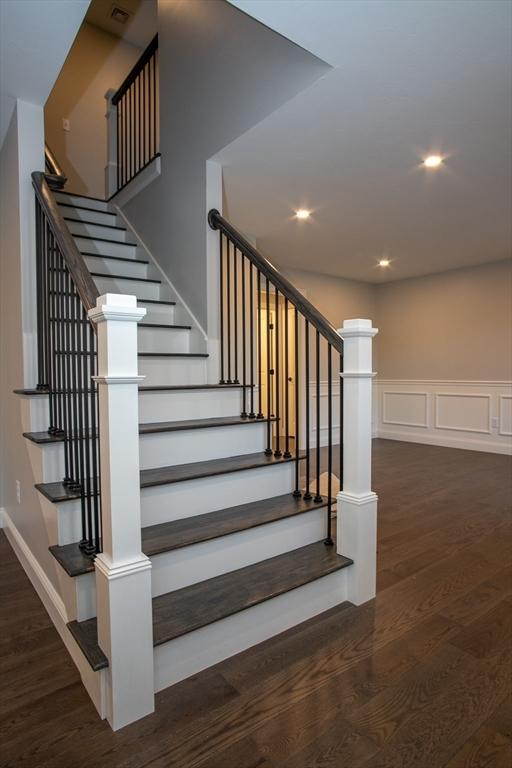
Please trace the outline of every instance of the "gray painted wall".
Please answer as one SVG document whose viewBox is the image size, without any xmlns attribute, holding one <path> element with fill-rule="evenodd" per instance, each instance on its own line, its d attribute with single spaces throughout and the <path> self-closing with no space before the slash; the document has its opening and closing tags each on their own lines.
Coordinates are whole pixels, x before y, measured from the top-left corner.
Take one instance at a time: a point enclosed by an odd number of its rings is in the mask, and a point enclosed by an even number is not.
<svg viewBox="0 0 512 768">
<path fill-rule="evenodd" d="M 176 0 L 159 0 L 158 8 L 159 22 L 162 172 L 160 177 L 124 207 L 125 213 L 200 322 L 206 328 L 207 308 L 207 281 L 205 227 L 206 205 L 206 161 L 221 149 L 324 74 L 330 68 L 326 64 L 222 0 L 190 0 L 186 4 Z"/>
</svg>

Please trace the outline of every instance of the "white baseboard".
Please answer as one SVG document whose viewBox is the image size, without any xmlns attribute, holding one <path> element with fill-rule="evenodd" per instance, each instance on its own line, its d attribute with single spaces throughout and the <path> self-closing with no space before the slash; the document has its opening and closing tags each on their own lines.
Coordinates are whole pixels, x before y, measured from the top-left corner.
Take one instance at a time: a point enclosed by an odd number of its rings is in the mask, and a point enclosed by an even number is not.
<svg viewBox="0 0 512 768">
<path fill-rule="evenodd" d="M 374 437 L 502 454 L 512 455 L 512 383 L 507 381 L 431 380 L 394 380 L 376 379 L 374 383 Z"/>
<path fill-rule="evenodd" d="M 3 529 L 5 524 L 4 521 L 5 509 L 2 507 L 0 507 L 0 529 Z"/>
<path fill-rule="evenodd" d="M 19 561 L 31 582 L 79 672 L 83 683 L 99 714 L 102 719 L 106 717 L 107 712 L 106 687 L 108 670 L 93 671 L 67 628 L 68 616 L 62 599 L 5 509 L 1 509 L 1 517 L 5 534 Z"/>
</svg>

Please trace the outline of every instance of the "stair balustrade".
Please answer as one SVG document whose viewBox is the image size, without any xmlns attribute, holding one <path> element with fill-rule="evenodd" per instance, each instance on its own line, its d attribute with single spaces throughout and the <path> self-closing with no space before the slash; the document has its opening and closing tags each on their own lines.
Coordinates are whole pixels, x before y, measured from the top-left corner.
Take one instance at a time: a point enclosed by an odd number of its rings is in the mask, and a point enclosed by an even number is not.
<svg viewBox="0 0 512 768">
<path fill-rule="evenodd" d="M 343 341 L 339 333 L 305 297 L 216 210 L 212 209 L 207 217 L 211 228 L 219 231 L 220 243 L 219 279 L 220 291 L 220 384 L 241 384 L 243 391 L 242 418 L 266 420 L 266 456 L 295 460 L 295 482 L 292 495 L 316 502 L 331 500 L 327 507 L 325 544 L 332 545 L 331 510 L 333 501 L 334 444 L 339 443 L 339 462 L 336 469 L 341 485 L 343 462 L 343 380 L 340 376 L 343 370 Z M 325 455 L 326 481 L 322 483 L 322 451 Z"/>
<path fill-rule="evenodd" d="M 158 35 L 156 35 L 131 70 L 117 91 L 107 91 L 108 148 L 107 189 L 109 196 L 121 190 L 159 155 L 159 98 L 158 75 Z"/>
<path fill-rule="evenodd" d="M 86 554 L 93 556 L 101 550 L 101 516 L 98 394 L 95 378 L 97 370 L 97 346 L 95 325 L 88 320 L 87 312 L 96 305 L 98 291 L 79 251 L 67 228 L 43 172 L 32 173 L 36 209 L 36 263 L 38 342 L 38 389 L 49 392 L 49 434 L 62 437 L 64 444 L 65 475 L 62 484 L 69 498 L 80 498 L 82 535 L 80 546 Z"/>
</svg>

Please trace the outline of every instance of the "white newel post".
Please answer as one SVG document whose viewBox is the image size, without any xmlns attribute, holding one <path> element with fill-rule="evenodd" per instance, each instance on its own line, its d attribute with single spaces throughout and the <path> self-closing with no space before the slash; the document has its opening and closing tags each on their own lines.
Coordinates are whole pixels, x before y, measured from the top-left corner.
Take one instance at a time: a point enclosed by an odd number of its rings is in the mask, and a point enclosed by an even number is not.
<svg viewBox="0 0 512 768">
<path fill-rule="evenodd" d="M 112 98 L 116 92 L 114 89 L 110 89 L 105 93 L 106 105 L 107 137 L 107 163 L 105 169 L 105 183 L 106 197 L 110 198 L 117 190 L 117 107 L 112 104 Z"/>
<path fill-rule="evenodd" d="M 152 638 L 151 563 L 141 550 L 141 527 L 138 418 L 138 385 L 142 377 L 137 372 L 137 324 L 146 313 L 146 309 L 138 308 L 135 296 L 105 294 L 97 299 L 96 307 L 89 311 L 89 318 L 97 324 L 100 434 L 102 525 L 102 551 L 95 560 L 98 630 L 98 642 L 109 661 L 108 719 L 114 731 L 154 711 L 153 643 Z"/>
<path fill-rule="evenodd" d="M 367 319 L 353 319 L 344 321 L 343 329 L 338 330 L 344 341 L 343 370 L 343 467 L 342 489 L 337 497 L 337 549 L 339 553 L 352 558 L 355 564 L 347 569 L 348 587 L 347 599 L 356 604 L 361 604 L 374 597 L 376 592 L 377 522 L 377 496 L 371 489 L 372 411 L 372 379 L 375 375 L 372 370 L 372 339 L 378 332 Z"/>
</svg>

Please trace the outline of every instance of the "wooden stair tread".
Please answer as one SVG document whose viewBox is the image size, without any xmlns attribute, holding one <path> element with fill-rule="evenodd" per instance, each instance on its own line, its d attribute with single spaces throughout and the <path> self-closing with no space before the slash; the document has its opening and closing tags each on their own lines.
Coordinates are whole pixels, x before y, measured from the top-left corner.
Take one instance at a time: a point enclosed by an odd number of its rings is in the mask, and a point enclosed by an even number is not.
<svg viewBox="0 0 512 768">
<path fill-rule="evenodd" d="M 266 423 L 266 419 L 255 419 L 243 418 L 239 416 L 231 417 L 218 417 L 199 419 L 157 422 L 151 422 L 139 424 L 139 434 L 142 435 L 199 429 L 245 425 Z M 46 431 L 24 432 L 22 436 L 37 444 L 47 444 L 65 441 L 63 435 L 51 435 Z M 270 420 L 275 422 L 275 416 Z"/>
<path fill-rule="evenodd" d="M 352 564 L 352 560 L 337 554 L 335 548 L 327 546 L 321 541 L 190 586 L 153 598 L 153 620 L 154 646 L 159 645 L 249 608 L 330 574 Z"/>
<path fill-rule="evenodd" d="M 174 301 L 157 299 L 141 298 L 137 298 L 138 304 L 155 304 L 162 305 L 175 306 L 176 302 Z"/>
<path fill-rule="evenodd" d="M 157 284 L 161 284 L 162 281 L 158 279 L 141 277 L 133 276 L 121 275 L 106 273 L 90 272 L 91 276 L 105 279 L 106 278 L 111 279 L 132 281 L 139 282 L 143 282 Z"/>
<path fill-rule="evenodd" d="M 191 463 L 146 469 L 140 472 L 140 488 L 152 487 L 236 472 L 288 463 L 296 460 L 293 456 L 289 458 L 268 456 L 261 452 Z M 37 483 L 34 487 L 53 503 L 59 503 L 80 498 L 79 491 L 68 488 L 61 482 Z M 301 460 L 305 457 L 300 455 Z"/>
<path fill-rule="evenodd" d="M 189 384 L 167 385 L 139 385 L 139 392 L 170 391 L 203 390 L 209 390 L 236 389 L 249 388 L 253 385 L 245 385 L 237 383 L 239 384 Z"/>
<path fill-rule="evenodd" d="M 82 219 L 67 216 L 63 216 L 63 219 L 66 221 L 88 225 L 101 227 L 109 229 L 114 229 L 123 231 L 127 231 L 126 226 L 107 224 L 98 222 L 86 221 Z M 97 212 L 104 213 L 111 213 L 109 212 L 99 211 Z"/>
<path fill-rule="evenodd" d="M 73 621 L 67 625 L 71 633 L 90 665 L 93 671 L 98 671 L 109 666 L 108 660 L 98 645 L 97 632 L 97 619 L 93 618 L 81 622 Z"/>
<path fill-rule="evenodd" d="M 294 461 L 294 457 L 288 458 L 268 456 L 261 452 L 189 463 L 142 470 L 140 474 L 141 480 L 141 488 L 152 487 L 225 474 L 257 468 L 277 465 Z"/>
<path fill-rule="evenodd" d="M 130 263 L 141 264 L 145 265 L 149 264 L 149 260 L 137 258 L 123 257 L 118 256 L 104 255 L 96 253 L 91 252 L 81 251 L 81 255 L 91 258 L 105 259 L 117 261 L 121 261 L 125 263 Z"/>
<path fill-rule="evenodd" d="M 209 353 L 187 352 L 139 352 L 137 357 L 141 357 L 145 358 L 149 357 L 166 358 L 209 358 Z"/>
<path fill-rule="evenodd" d="M 335 547 L 326 545 L 321 541 L 178 590 L 153 598 L 153 645 L 157 646 L 223 619 L 338 571 L 352 564 L 352 560 L 336 553 Z M 90 638 L 97 634 L 97 619 L 90 619 L 70 629 L 77 640 L 83 625 L 87 625 L 83 634 Z M 98 646 L 99 654 L 103 655 Z"/>
<path fill-rule="evenodd" d="M 117 214 L 113 211 L 105 210 L 92 207 L 57 201 L 59 207 L 71 208 L 79 210 L 85 210 L 96 213 L 102 213 L 115 216 Z M 100 202 L 105 202 L 107 201 L 97 199 Z M 63 193 L 65 193 L 64 190 L 59 190 Z M 96 199 L 94 198 L 86 198 L 89 199 Z"/>
<path fill-rule="evenodd" d="M 95 236 L 84 234 L 72 233 L 72 236 L 75 238 L 91 240 L 101 242 L 106 242 L 117 245 L 123 246 L 136 247 L 138 243 L 134 242 L 130 242 L 114 240 L 107 238 Z M 89 224 L 93 224 L 90 221 Z"/>
<path fill-rule="evenodd" d="M 162 432 L 168 432 L 221 427 L 226 427 L 240 425 L 258 424 L 266 423 L 266 419 L 255 419 L 243 418 L 240 416 L 230 416 L 228 417 L 212 417 L 208 418 L 158 422 L 144 423 L 139 425 L 139 434 L 143 435 Z M 275 417 L 270 419 L 275 422 Z"/>
<path fill-rule="evenodd" d="M 190 384 L 168 385 L 139 385 L 139 392 L 179 391 L 194 390 L 208 390 L 235 389 L 250 388 L 254 385 L 237 383 L 235 384 Z M 18 388 L 13 390 L 13 394 L 24 396 L 48 396 L 49 392 L 48 389 L 38 389 L 30 388 Z"/>
<path fill-rule="evenodd" d="M 220 510 L 170 522 L 149 526 L 142 529 L 142 550 L 148 557 L 257 527 L 327 506 L 327 500 L 321 502 L 307 501 L 301 498 L 296 498 L 291 493 Z"/>
<path fill-rule="evenodd" d="M 327 500 L 320 502 L 295 497 L 290 493 L 283 495 L 244 504 L 191 517 L 145 527 L 141 531 L 142 551 L 149 557 L 239 532 L 322 508 L 327 507 Z M 77 543 L 49 546 L 49 550 L 70 577 L 75 577 L 94 570 L 93 561 L 84 554 Z"/>
</svg>

